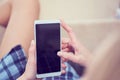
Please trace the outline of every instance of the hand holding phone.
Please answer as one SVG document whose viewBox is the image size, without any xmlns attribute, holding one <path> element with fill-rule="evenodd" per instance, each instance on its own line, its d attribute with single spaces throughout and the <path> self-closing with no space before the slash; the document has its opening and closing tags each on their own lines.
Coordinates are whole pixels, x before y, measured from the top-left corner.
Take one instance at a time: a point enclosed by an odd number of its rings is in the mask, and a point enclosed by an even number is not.
<svg viewBox="0 0 120 80">
<path fill-rule="evenodd" d="M 61 60 L 59 56 L 57 56 L 57 52 L 61 50 L 61 39 L 60 26 L 60 22 L 59 20 L 49 21 L 41 20 L 43 21 L 39 20 L 37 22 L 36 20 L 34 25 L 35 35 L 36 49 L 37 65 L 37 78 L 49 77 L 53 76 L 57 76 L 61 74 Z"/>
</svg>

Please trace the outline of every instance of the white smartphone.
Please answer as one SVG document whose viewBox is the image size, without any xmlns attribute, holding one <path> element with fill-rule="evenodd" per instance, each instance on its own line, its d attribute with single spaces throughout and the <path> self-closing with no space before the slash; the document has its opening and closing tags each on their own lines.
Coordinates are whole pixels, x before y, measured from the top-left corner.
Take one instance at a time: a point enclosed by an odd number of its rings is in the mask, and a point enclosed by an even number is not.
<svg viewBox="0 0 120 80">
<path fill-rule="evenodd" d="M 34 27 L 35 33 L 34 33 L 36 45 L 36 52 L 37 62 L 36 60 L 37 64 L 37 78 L 41 78 L 48 77 L 57 76 L 61 75 L 61 59 L 58 55 L 57 57 L 57 52 L 61 50 L 61 36 L 60 21 L 58 20 L 49 21 L 45 20 L 37 20 L 36 22 L 35 20 Z"/>
</svg>

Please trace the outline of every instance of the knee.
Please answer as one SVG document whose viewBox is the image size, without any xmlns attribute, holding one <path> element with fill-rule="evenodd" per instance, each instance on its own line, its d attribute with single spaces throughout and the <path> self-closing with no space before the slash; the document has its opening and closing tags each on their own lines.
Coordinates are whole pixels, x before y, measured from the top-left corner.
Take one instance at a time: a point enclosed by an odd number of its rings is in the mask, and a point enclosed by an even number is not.
<svg viewBox="0 0 120 80">
<path fill-rule="evenodd" d="M 31 12 L 31 14 L 35 15 L 37 18 L 39 16 L 40 8 L 40 4 L 39 0 L 12 0 L 13 9 L 14 7 L 16 11 L 17 10 L 21 10 L 23 12 Z"/>
</svg>

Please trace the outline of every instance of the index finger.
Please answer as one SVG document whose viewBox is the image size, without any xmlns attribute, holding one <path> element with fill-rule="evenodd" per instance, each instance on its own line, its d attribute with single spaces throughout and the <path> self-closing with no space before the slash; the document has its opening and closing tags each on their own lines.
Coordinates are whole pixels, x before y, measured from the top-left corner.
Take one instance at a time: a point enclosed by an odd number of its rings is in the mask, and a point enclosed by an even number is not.
<svg viewBox="0 0 120 80">
<path fill-rule="evenodd" d="M 73 47 L 75 48 L 75 52 L 78 51 L 79 51 L 77 41 L 77 39 L 71 27 L 69 27 L 63 20 L 59 20 L 61 21 L 61 24 L 65 31 L 67 31 L 68 34 L 72 43 Z"/>
</svg>

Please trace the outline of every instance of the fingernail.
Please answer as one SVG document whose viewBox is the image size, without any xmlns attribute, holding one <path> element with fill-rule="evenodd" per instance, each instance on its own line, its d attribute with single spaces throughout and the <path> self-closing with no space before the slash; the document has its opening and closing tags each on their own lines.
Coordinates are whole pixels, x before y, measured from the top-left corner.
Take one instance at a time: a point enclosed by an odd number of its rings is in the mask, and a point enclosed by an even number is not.
<svg viewBox="0 0 120 80">
<path fill-rule="evenodd" d="M 62 53 L 58 52 L 57 55 L 60 55 Z"/>
</svg>

